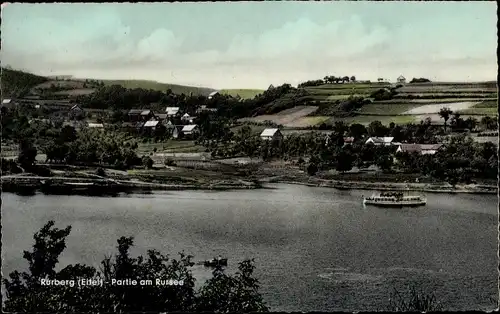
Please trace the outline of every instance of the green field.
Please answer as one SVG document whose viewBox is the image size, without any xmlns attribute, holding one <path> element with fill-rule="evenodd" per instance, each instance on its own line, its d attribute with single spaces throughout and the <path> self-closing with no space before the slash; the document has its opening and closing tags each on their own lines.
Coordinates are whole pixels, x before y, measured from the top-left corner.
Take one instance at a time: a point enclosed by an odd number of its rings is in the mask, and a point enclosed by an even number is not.
<svg viewBox="0 0 500 314">
<path fill-rule="evenodd" d="M 393 122 L 396 124 L 402 124 L 413 123 L 417 122 L 414 116 L 389 116 L 391 115 L 383 116 L 360 115 L 358 116 L 343 118 L 332 118 L 331 121 L 333 122 L 338 121 L 342 121 L 348 124 L 352 124 L 357 123 L 367 125 L 376 120 L 380 121 L 382 124 L 387 125 Z"/>
<path fill-rule="evenodd" d="M 404 103 L 381 104 L 377 103 L 373 103 L 364 106 L 357 112 L 360 114 L 369 114 L 392 115 L 397 115 L 402 114 L 411 109 L 422 106 L 420 104 Z"/>
<path fill-rule="evenodd" d="M 176 94 L 183 94 L 188 95 L 191 93 L 194 95 L 199 95 L 208 96 L 214 89 L 198 87 L 172 84 L 162 83 L 156 81 L 144 80 L 102 80 L 106 86 L 116 85 L 120 85 L 124 87 L 130 89 L 139 88 L 156 90 L 165 92 L 169 89 Z"/>
<path fill-rule="evenodd" d="M 256 89 L 224 89 L 219 91 L 220 94 L 224 95 L 228 95 L 234 97 L 238 95 L 243 99 L 251 99 L 258 95 L 264 92 L 264 90 Z"/>
<path fill-rule="evenodd" d="M 164 143 L 139 143 L 137 151 L 138 155 L 147 154 L 151 153 L 156 147 L 157 153 L 174 152 L 181 153 L 185 153 L 204 152 L 205 148 L 201 146 L 196 145 L 194 141 L 170 140 Z"/>
<path fill-rule="evenodd" d="M 487 101 L 482 101 L 482 102 L 472 107 L 474 108 L 498 108 L 498 104 L 497 100 L 485 100 Z"/>
<path fill-rule="evenodd" d="M 494 115 L 498 115 L 498 110 L 497 108 L 479 107 L 473 107 L 475 108 L 471 108 L 460 111 L 460 114 L 479 115 L 490 115 L 490 116 Z"/>
</svg>

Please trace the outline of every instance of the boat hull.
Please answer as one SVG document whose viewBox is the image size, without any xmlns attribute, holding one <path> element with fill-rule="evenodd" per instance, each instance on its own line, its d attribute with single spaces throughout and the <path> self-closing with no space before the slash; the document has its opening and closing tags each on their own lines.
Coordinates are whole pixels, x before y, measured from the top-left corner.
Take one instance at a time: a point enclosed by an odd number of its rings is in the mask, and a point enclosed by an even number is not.
<svg viewBox="0 0 500 314">
<path fill-rule="evenodd" d="M 417 207 L 424 206 L 426 205 L 426 201 L 414 202 L 377 202 L 369 200 L 364 200 L 362 204 L 367 205 L 381 207 L 394 207 L 398 208 L 405 207 Z"/>
</svg>

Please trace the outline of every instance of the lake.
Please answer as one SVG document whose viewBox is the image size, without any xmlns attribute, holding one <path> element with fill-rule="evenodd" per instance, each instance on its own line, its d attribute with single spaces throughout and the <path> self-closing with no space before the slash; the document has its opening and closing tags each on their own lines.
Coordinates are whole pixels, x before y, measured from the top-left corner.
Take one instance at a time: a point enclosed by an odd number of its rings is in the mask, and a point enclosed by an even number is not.
<svg viewBox="0 0 500 314">
<path fill-rule="evenodd" d="M 134 254 L 145 253 L 147 249 L 157 249 L 174 257 L 182 250 L 195 256 L 195 261 L 207 259 L 220 254 L 229 258 L 228 272 L 234 272 L 238 262 L 246 258 L 254 258 L 263 297 L 273 311 L 369 311 L 383 310 L 394 287 L 400 289 L 410 284 L 416 284 L 433 291 L 445 310 L 491 310 L 497 307 L 497 273 L 498 200 L 496 195 L 471 195 L 427 194 L 428 206 L 419 208 L 395 209 L 362 207 L 362 196 L 372 192 L 354 190 L 346 191 L 324 188 L 275 184 L 276 189 L 214 192 L 196 191 L 160 192 L 148 195 L 131 195 L 112 198 L 100 197 L 35 195 L 23 196 L 7 193 L 2 194 L 3 274 L 28 266 L 22 255 L 23 250 L 31 249 L 34 234 L 49 220 L 55 220 L 57 227 L 73 226 L 60 261 L 63 266 L 72 263 L 84 263 L 98 266 L 105 255 L 116 252 L 116 240 L 121 236 L 135 236 Z M 193 272 L 200 282 L 209 277 L 211 272 L 195 265 Z"/>
</svg>

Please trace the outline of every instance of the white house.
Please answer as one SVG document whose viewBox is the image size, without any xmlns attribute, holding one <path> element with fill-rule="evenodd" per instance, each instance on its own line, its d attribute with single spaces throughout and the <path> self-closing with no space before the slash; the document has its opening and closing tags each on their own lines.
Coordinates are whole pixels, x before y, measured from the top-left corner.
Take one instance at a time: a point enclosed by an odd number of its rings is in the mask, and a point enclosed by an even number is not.
<svg viewBox="0 0 500 314">
<path fill-rule="evenodd" d="M 184 127 L 183 125 L 182 131 L 184 135 L 191 135 L 197 133 L 198 129 L 197 125 L 185 125 Z"/>
<path fill-rule="evenodd" d="M 2 104 L 10 104 L 12 100 L 13 99 L 3 99 L 2 102 Z"/>
<path fill-rule="evenodd" d="M 177 115 L 178 113 L 180 108 L 178 107 L 166 107 L 165 113 L 166 112 L 168 117 L 172 117 Z"/>
<path fill-rule="evenodd" d="M 443 144 L 399 144 L 396 153 L 400 153 L 404 152 L 411 153 L 415 152 L 420 154 L 422 155 L 429 154 L 434 155 L 442 145 Z"/>
<path fill-rule="evenodd" d="M 400 75 L 397 79 L 398 84 L 399 83 L 403 83 L 402 84 L 406 83 L 406 78 L 404 76 Z"/>
<path fill-rule="evenodd" d="M 265 140 L 280 141 L 283 139 L 283 136 L 279 129 L 275 128 L 267 128 L 269 129 L 264 129 L 260 135 L 261 139 Z"/>
<path fill-rule="evenodd" d="M 372 143 L 377 146 L 380 145 L 388 146 L 392 144 L 394 137 L 371 137 L 364 143 L 367 144 Z"/>
<path fill-rule="evenodd" d="M 197 136 L 199 132 L 199 129 L 197 125 L 184 125 L 181 131 L 184 137 L 189 138 L 193 138 Z"/>
<path fill-rule="evenodd" d="M 151 130 L 157 129 L 156 128 L 160 122 L 161 121 L 152 120 L 148 120 L 150 121 L 146 121 L 146 124 L 145 122 L 143 128 Z"/>
<path fill-rule="evenodd" d="M 217 95 L 219 95 L 219 92 L 217 91 L 213 91 L 215 92 L 212 92 L 209 94 L 208 99 L 211 99 Z"/>
<path fill-rule="evenodd" d="M 188 121 L 192 120 L 191 116 L 187 113 L 185 113 L 181 118 L 182 121 Z"/>
<path fill-rule="evenodd" d="M 104 128 L 104 125 L 101 123 L 88 123 L 88 127 L 91 128 L 95 128 L 100 129 Z"/>
</svg>

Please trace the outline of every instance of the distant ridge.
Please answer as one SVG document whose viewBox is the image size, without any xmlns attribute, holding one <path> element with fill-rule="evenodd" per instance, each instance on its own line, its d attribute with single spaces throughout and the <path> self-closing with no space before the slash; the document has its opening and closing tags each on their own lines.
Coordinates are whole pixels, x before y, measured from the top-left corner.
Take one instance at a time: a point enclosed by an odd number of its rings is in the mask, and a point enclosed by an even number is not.
<svg viewBox="0 0 500 314">
<path fill-rule="evenodd" d="M 104 82 L 104 84 L 108 86 L 113 85 L 120 85 L 126 88 L 130 89 L 139 88 L 156 90 L 165 92 L 169 89 L 175 94 L 180 94 L 191 95 L 189 94 L 197 95 L 208 96 L 211 92 L 216 91 L 215 89 L 200 87 L 189 86 L 165 83 L 149 80 L 98 80 Z"/>
</svg>

